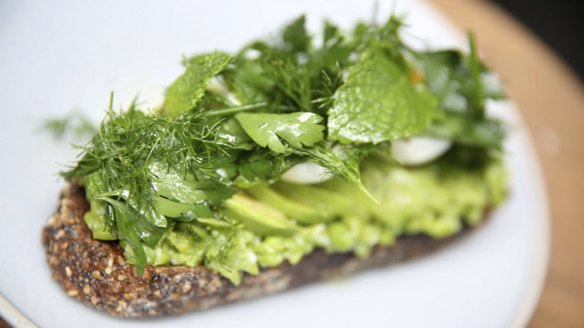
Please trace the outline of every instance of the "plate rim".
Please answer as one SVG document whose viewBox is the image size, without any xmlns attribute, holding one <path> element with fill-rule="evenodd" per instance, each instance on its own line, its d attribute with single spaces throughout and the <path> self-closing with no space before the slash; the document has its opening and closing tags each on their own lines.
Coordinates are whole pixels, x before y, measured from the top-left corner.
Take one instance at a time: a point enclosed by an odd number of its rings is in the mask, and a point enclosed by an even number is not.
<svg viewBox="0 0 584 328">
<path fill-rule="evenodd" d="M 9 324 L 14 327 L 24 327 L 28 328 L 33 327 L 38 327 L 35 323 L 22 312 L 11 303 L 4 295 L 0 293 L 0 319 L 4 320 Z"/>
</svg>

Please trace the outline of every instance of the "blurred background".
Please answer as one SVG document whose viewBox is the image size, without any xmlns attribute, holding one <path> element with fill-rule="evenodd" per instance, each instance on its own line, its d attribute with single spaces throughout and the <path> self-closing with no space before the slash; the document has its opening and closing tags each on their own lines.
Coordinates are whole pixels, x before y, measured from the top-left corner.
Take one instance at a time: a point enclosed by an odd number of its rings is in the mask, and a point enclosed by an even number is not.
<svg viewBox="0 0 584 328">
<path fill-rule="evenodd" d="M 557 53 L 573 70 L 579 77 L 581 81 L 584 81 L 584 44 L 582 34 L 584 31 L 584 2 L 580 0 L 558 0 L 554 1 L 544 0 L 488 0 L 495 3 L 508 12 L 530 29 L 542 40 L 557 52 Z"/>
</svg>

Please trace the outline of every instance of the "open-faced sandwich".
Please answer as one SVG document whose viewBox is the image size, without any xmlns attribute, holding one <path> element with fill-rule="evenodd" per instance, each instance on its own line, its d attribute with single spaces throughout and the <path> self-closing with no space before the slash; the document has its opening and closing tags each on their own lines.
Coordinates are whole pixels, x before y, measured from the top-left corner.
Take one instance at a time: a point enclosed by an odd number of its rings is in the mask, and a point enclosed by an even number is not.
<svg viewBox="0 0 584 328">
<path fill-rule="evenodd" d="M 347 34 L 328 21 L 319 35 L 308 35 L 301 16 L 270 41 L 254 41 L 235 54 L 216 52 L 184 58 L 185 72 L 168 87 L 164 102 L 158 109 L 139 108 L 135 103 L 125 110 L 115 111 L 111 105 L 95 136 L 82 149 L 78 162 L 62 175 L 70 182 L 63 193 L 58 211 L 49 221 L 42 235 L 53 276 L 69 295 L 118 317 L 148 317 L 182 313 L 282 291 L 296 286 L 420 256 L 445 245 L 483 222 L 487 214 L 504 200 L 507 187 L 501 153 L 504 131 L 500 123 L 484 115 L 486 99 L 503 97 L 487 68 L 479 59 L 472 35 L 468 55 L 455 50 L 416 51 L 400 40 L 402 20 L 393 16 L 383 25 L 359 23 Z"/>
</svg>

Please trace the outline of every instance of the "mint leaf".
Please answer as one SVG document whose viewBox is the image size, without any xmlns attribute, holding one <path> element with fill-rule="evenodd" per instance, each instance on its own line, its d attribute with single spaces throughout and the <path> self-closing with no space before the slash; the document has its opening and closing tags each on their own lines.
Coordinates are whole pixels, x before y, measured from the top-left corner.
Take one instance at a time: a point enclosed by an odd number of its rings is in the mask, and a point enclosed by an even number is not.
<svg viewBox="0 0 584 328">
<path fill-rule="evenodd" d="M 172 117 L 175 117 L 194 108 L 203 96 L 209 80 L 223 70 L 230 61 L 230 57 L 224 54 L 217 53 L 197 56 L 191 58 L 185 63 L 186 69 L 185 73 L 173 82 L 166 91 L 166 96 L 163 108 L 166 114 Z"/>
<path fill-rule="evenodd" d="M 300 149 L 304 146 L 310 147 L 323 139 L 323 134 L 324 126 L 320 122 L 324 119 L 315 113 L 301 112 L 286 114 L 250 113 L 242 113 L 235 115 L 243 129 L 254 142 L 263 147 L 267 147 L 272 151 L 276 153 L 286 153 L 286 148 L 279 138 L 281 138 L 293 147 Z"/>
<path fill-rule="evenodd" d="M 350 68 L 347 81 L 335 92 L 333 105 L 328 112 L 329 117 L 328 121 L 329 139 L 339 141 L 343 143 L 375 143 L 407 137 L 423 131 L 431 122 L 437 113 L 436 99 L 426 91 L 417 89 L 409 79 L 405 68 L 397 62 L 390 60 L 379 48 L 372 48 L 365 53 L 359 63 Z"/>
</svg>

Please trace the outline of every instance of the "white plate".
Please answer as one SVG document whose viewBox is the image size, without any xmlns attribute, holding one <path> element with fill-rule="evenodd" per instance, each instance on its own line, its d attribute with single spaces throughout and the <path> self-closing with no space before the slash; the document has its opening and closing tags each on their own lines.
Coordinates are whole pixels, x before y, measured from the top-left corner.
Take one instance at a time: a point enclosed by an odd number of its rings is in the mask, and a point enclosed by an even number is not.
<svg viewBox="0 0 584 328">
<path fill-rule="evenodd" d="M 52 279 L 40 240 L 41 230 L 46 220 L 55 209 L 58 195 L 64 184 L 55 174 L 63 163 L 73 159 L 75 152 L 35 132 L 46 117 L 63 115 L 75 108 L 80 108 L 97 120 L 102 116 L 111 89 L 117 91 L 116 104 L 126 104 L 140 90 L 152 96 L 181 72 L 180 55 L 217 49 L 234 50 L 253 38 L 264 36 L 302 12 L 307 12 L 310 29 L 317 29 L 325 16 L 348 28 L 358 19 L 370 20 L 375 1 L 323 1 L 217 0 L 204 2 L 184 1 L 39 1 L 0 2 L 0 111 L 0 182 L 1 235 L 0 240 L 0 292 L 14 307 L 0 297 L 0 313 L 11 323 L 26 326 L 29 320 L 41 326 L 80 326 L 89 327 L 150 326 L 248 327 L 361 326 L 503 327 L 524 325 L 530 317 L 542 287 L 548 260 L 549 223 L 547 202 L 538 164 L 525 127 L 511 103 L 497 103 L 490 108 L 510 121 L 514 129 L 506 145 L 512 178 L 510 198 L 485 226 L 468 238 L 432 256 L 386 269 L 375 270 L 340 281 L 323 283 L 255 301 L 229 306 L 206 312 L 159 320 L 141 321 L 117 319 L 96 311 L 68 297 Z M 432 47 L 465 45 L 461 34 L 437 12 L 421 1 L 401 1 L 395 9 L 390 2 L 380 1 L 379 18 L 384 20 L 392 10 L 408 15 L 408 39 L 423 38 Z"/>
</svg>

